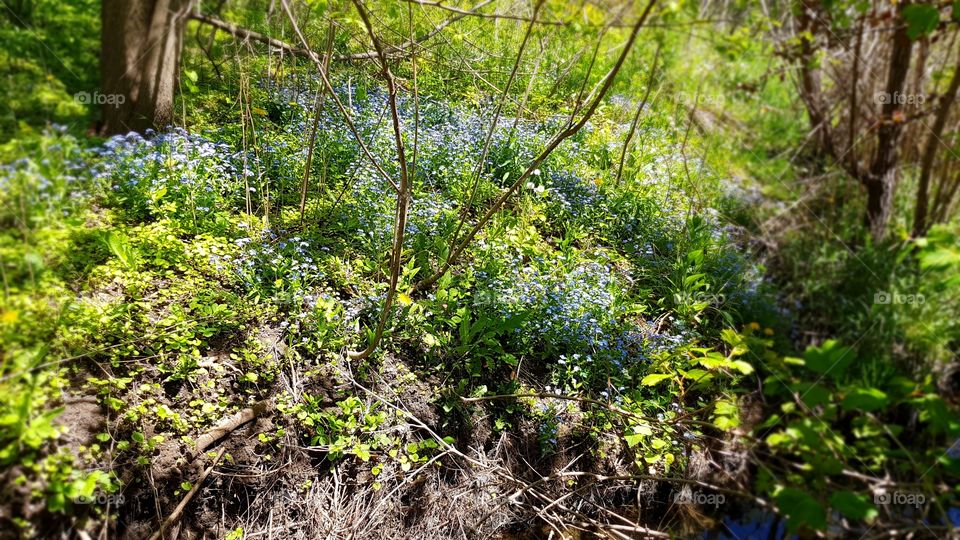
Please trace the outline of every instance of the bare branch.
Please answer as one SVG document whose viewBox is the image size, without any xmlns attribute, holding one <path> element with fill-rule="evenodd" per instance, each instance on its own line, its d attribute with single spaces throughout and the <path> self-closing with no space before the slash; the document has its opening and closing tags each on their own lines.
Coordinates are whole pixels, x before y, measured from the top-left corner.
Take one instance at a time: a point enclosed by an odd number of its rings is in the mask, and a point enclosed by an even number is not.
<svg viewBox="0 0 960 540">
<path fill-rule="evenodd" d="M 323 83 L 336 104 L 347 125 L 364 154 L 385 180 L 395 191 L 400 192 L 399 188 L 373 155 L 360 135 L 348 111 L 334 90 L 327 74 L 323 68 L 323 63 L 317 54 L 310 49 L 305 37 L 300 29 L 286 0 L 280 0 L 295 32 L 308 53 L 308 57 L 316 64 Z"/>
<path fill-rule="evenodd" d="M 397 86 L 393 75 L 390 69 L 387 55 L 380 41 L 373 30 L 368 14 L 360 0 L 352 0 L 373 43 L 379 57 L 383 76 L 386 80 L 388 88 L 388 97 L 394 133 L 397 155 L 400 171 L 400 182 L 396 205 L 393 247 L 391 257 L 391 270 L 389 286 L 375 334 L 363 351 L 352 351 L 348 353 L 349 358 L 359 360 L 367 357 L 375 351 L 379 344 L 395 298 L 400 274 L 404 238 L 410 198 L 410 184 L 400 121 L 396 98 Z"/>
<path fill-rule="evenodd" d="M 421 290 L 432 285 L 445 274 L 491 218 L 547 158 L 562 142 L 576 134 L 589 120 L 609 90 L 632 48 L 638 34 L 652 10 L 657 0 L 650 0 L 643 12 L 635 23 L 627 41 L 615 64 L 604 78 L 603 85 L 579 121 L 563 130 L 554 137 L 506 192 L 499 197 L 466 236 L 451 250 L 451 254 L 441 266 L 436 273 L 416 284 L 413 290 Z"/>
<path fill-rule="evenodd" d="M 198 12 L 190 14 L 191 19 L 214 27 L 240 39 L 260 42 L 290 54 L 310 58 L 314 53 L 305 42 L 301 48 L 271 37 L 236 25 L 208 15 L 204 15 Z M 435 27 L 427 34 L 398 46 L 394 46 L 384 51 L 389 58 L 404 57 L 410 54 L 414 48 L 418 47 L 438 34 L 451 24 L 460 20 L 492 2 L 494 0 L 485 0 L 473 8 L 455 16 L 451 17 Z M 335 61 L 353 61 L 377 59 L 379 56 L 376 50 L 358 53 L 335 55 L 331 58 Z"/>
<path fill-rule="evenodd" d="M 619 185 L 622 176 L 626 155 L 634 134 L 638 125 L 641 114 L 646 107 L 653 85 L 653 80 L 660 55 L 662 47 L 662 43 L 657 47 L 652 65 L 651 66 L 647 81 L 647 87 L 644 95 L 638 106 L 623 146 L 620 158 L 615 181 L 615 185 Z"/>
</svg>

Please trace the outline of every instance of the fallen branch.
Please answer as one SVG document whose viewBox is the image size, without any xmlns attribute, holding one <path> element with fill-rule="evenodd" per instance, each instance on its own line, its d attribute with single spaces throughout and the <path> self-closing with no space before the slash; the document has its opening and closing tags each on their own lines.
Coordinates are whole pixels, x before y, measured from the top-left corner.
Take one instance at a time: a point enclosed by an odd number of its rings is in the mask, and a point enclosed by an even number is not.
<svg viewBox="0 0 960 540">
<path fill-rule="evenodd" d="M 225 448 L 222 447 L 211 463 L 202 473 L 193 486 L 180 502 L 170 515 L 162 522 L 159 528 L 148 540 L 160 540 L 163 536 L 163 532 L 177 521 L 185 508 L 199 490 L 202 484 L 209 475 L 220 460 L 225 452 Z"/>
<path fill-rule="evenodd" d="M 220 424 L 196 439 L 195 455 L 199 455 L 216 442 L 243 425 L 259 417 L 273 406 L 272 400 L 265 400 L 255 404 L 251 407 L 243 409 L 232 416 L 223 420 Z"/>
</svg>

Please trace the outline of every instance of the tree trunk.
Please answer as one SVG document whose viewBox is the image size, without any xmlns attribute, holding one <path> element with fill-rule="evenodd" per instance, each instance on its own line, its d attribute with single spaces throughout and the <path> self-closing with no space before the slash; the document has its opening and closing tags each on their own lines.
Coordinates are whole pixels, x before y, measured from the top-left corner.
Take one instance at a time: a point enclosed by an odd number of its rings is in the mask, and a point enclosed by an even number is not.
<svg viewBox="0 0 960 540">
<path fill-rule="evenodd" d="M 872 177 L 865 181 L 868 199 L 867 203 L 866 224 L 875 242 L 881 241 L 886 235 L 887 226 L 892 212 L 897 180 L 897 168 L 889 168 L 879 177 Z"/>
<path fill-rule="evenodd" d="M 888 222 L 892 212 L 893 201 L 898 179 L 897 171 L 900 137 L 905 119 L 902 111 L 905 83 L 910 67 L 913 42 L 908 35 L 902 5 L 898 9 L 898 23 L 893 38 L 891 57 L 885 90 L 886 94 L 882 109 L 882 122 L 878 130 L 876 151 L 869 172 L 863 179 L 868 195 L 866 222 L 874 241 L 881 241 L 885 236 Z"/>
<path fill-rule="evenodd" d="M 818 30 L 817 26 L 823 22 L 823 14 L 820 0 L 800 0 L 797 15 L 798 33 L 802 35 L 800 43 L 800 95 L 806 107 L 811 127 L 816 133 L 817 142 L 819 149 L 824 155 L 833 156 L 837 155 L 833 142 L 831 126 L 826 107 L 823 101 L 821 78 L 821 71 L 816 53 L 816 44 L 814 40 Z"/>
<path fill-rule="evenodd" d="M 174 93 L 178 77 L 184 27 L 192 5 L 192 0 L 103 0 L 101 11 L 102 32 L 101 45 L 101 96 L 104 134 L 111 134 L 165 127 L 172 122 Z"/>
<path fill-rule="evenodd" d="M 917 237 L 925 235 L 930 225 L 928 218 L 929 196 L 929 187 L 934 161 L 940 147 L 947 145 L 941 139 L 952 106 L 960 89 L 960 57 L 957 64 L 946 92 L 941 98 L 933 126 L 928 137 L 921 162 L 921 169 L 917 190 L 913 229 L 913 235 Z"/>
</svg>

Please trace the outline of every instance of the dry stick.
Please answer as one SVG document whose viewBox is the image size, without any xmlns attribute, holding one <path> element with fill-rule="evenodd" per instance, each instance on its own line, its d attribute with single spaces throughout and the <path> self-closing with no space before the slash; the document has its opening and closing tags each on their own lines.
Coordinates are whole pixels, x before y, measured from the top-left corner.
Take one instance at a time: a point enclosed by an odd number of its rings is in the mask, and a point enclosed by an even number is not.
<svg viewBox="0 0 960 540">
<path fill-rule="evenodd" d="M 398 160 L 400 169 L 400 183 L 397 197 L 393 248 L 391 258 L 391 272 L 389 286 L 379 321 L 373 337 L 363 351 L 351 351 L 347 354 L 350 359 L 358 360 L 366 358 L 375 351 L 382 337 L 396 293 L 401 267 L 402 250 L 410 197 L 410 185 L 400 120 L 396 101 L 397 87 L 389 65 L 387 56 L 371 25 L 369 17 L 360 0 L 354 0 L 354 4 L 379 55 L 383 75 L 387 82 L 389 103 L 393 126 Z"/>
<path fill-rule="evenodd" d="M 616 15 L 610 20 L 605 22 L 599 33 L 596 45 L 590 61 L 586 75 L 581 83 L 578 93 L 574 109 L 568 122 L 572 124 L 575 117 L 582 109 L 584 101 L 590 101 L 601 86 L 606 82 L 606 78 L 609 74 L 602 77 L 595 83 L 590 92 L 584 98 L 584 92 L 592 74 L 598 54 L 604 38 L 607 32 L 622 15 L 628 5 L 624 4 Z"/>
<path fill-rule="evenodd" d="M 258 167 L 257 178 L 259 182 L 259 190 L 263 208 L 264 215 L 263 220 L 265 227 L 270 228 L 270 189 L 269 178 L 265 180 L 259 154 L 259 145 L 257 137 L 257 133 L 251 107 L 251 99 L 249 87 L 249 78 L 246 79 L 247 90 L 245 96 L 245 100 L 241 105 L 247 113 L 245 115 L 249 123 L 251 139 L 255 156 L 257 157 Z"/>
<path fill-rule="evenodd" d="M 243 106 L 244 98 L 243 70 L 238 51 L 235 48 L 234 55 L 240 71 L 240 89 L 239 94 L 241 122 L 243 157 L 242 162 L 242 174 L 244 182 L 244 191 L 246 207 L 246 212 L 248 216 L 252 215 L 252 202 L 250 194 L 250 188 L 248 176 L 248 161 L 247 136 L 245 110 Z"/>
<path fill-rule="evenodd" d="M 459 69 L 468 73 L 488 87 L 499 94 L 503 91 L 490 81 L 483 77 L 481 71 L 475 69 L 470 65 L 471 61 L 465 58 L 457 47 L 453 47 L 450 53 L 457 55 L 462 65 L 462 68 L 454 68 L 447 66 L 450 69 Z M 452 45 L 450 41 L 444 34 L 439 35 L 448 45 Z M 451 61 L 450 57 L 445 57 L 440 54 L 436 53 L 434 54 L 444 60 Z M 466 43 L 476 48 L 467 39 Z M 520 104 L 515 100 L 510 100 L 515 104 Z M 483 72 L 490 72 L 490 70 L 486 70 Z"/>
<path fill-rule="evenodd" d="M 363 153 L 388 184 L 399 194 L 399 188 L 373 155 L 360 135 L 348 111 L 334 90 L 328 77 L 322 68 L 322 61 L 315 52 L 311 50 L 290 9 L 287 0 L 280 1 L 296 34 L 308 52 L 308 56 L 319 68 L 321 78 L 327 90 L 336 104 L 349 129 L 358 143 Z"/>
<path fill-rule="evenodd" d="M 428 278 L 416 284 L 412 289 L 421 290 L 430 286 L 443 276 L 490 219 L 517 190 L 554 150 L 561 143 L 578 132 L 592 116 L 599 104 L 608 92 L 634 43 L 641 28 L 658 0 L 650 0 L 640 17 L 634 25 L 627 42 L 615 64 L 605 78 L 604 84 L 580 120 L 575 124 L 558 133 L 508 190 L 499 197 L 467 235 L 455 248 L 437 272 Z"/>
<path fill-rule="evenodd" d="M 571 477 L 576 476 L 589 477 L 596 481 L 621 480 L 643 480 L 666 481 L 699 486 L 753 499 L 762 505 L 767 506 L 766 501 L 753 497 L 748 493 L 727 489 L 694 479 L 663 478 L 652 475 L 640 475 L 606 476 L 585 472 L 563 473 L 557 473 L 530 483 L 516 476 L 508 470 L 501 466 L 490 467 L 485 463 L 467 455 L 441 437 L 429 426 L 406 408 L 402 408 L 348 376 L 352 384 L 384 405 L 392 409 L 409 420 L 413 425 L 423 430 L 437 443 L 439 448 L 452 455 L 464 460 L 476 467 L 491 468 L 492 472 L 519 486 L 525 486 L 521 491 L 529 491 L 538 485 L 563 476 Z"/>
<path fill-rule="evenodd" d="M 423 7 L 432 7 L 455 13 L 459 13 L 478 18 L 510 20 L 529 23 L 532 19 L 523 16 L 504 13 L 482 13 L 475 10 L 468 11 L 464 9 L 449 5 L 439 0 L 432 1 L 428 0 L 402 0 Z M 668 28 L 683 27 L 695 25 L 713 25 L 732 21 L 724 18 L 716 19 L 705 19 L 675 23 L 651 23 L 646 26 L 661 28 Z M 575 21 L 556 20 L 536 20 L 536 24 L 548 26 L 569 26 Z M 629 28 L 630 25 L 618 22 L 614 22 L 608 26 L 616 28 Z M 579 23 L 582 28 L 595 28 L 595 25 Z"/>
<path fill-rule="evenodd" d="M 651 66 L 647 81 L 647 87 L 644 95 L 636 111 L 622 149 L 614 185 L 619 186 L 623 171 L 626 155 L 631 142 L 639 122 L 642 112 L 646 106 L 653 87 L 653 80 L 662 47 L 662 41 L 658 46 L 656 50 L 653 62 Z"/>
<path fill-rule="evenodd" d="M 248 41 L 255 41 L 266 44 L 272 47 L 294 55 L 307 55 L 307 50 L 297 48 L 285 42 L 248 29 L 243 28 L 215 17 L 197 12 L 193 12 L 190 16 L 191 19 L 210 26 L 216 29 L 238 38 Z"/>
<path fill-rule="evenodd" d="M 587 49 L 587 45 L 584 45 L 576 52 L 561 72 L 559 70 L 554 78 L 554 82 L 550 89 L 546 95 L 548 98 L 552 98 L 557 91 L 560 85 L 570 73 L 575 65 L 579 62 L 580 58 L 584 55 Z"/>
<path fill-rule="evenodd" d="M 154 534 L 149 537 L 149 540 L 160 540 L 163 536 L 163 531 L 178 520 L 186 506 L 199 490 L 199 488 L 215 467 L 225 452 L 226 448 L 222 447 L 210 465 L 203 472 L 197 480 L 195 484 L 180 502 L 171 514 L 161 523 L 160 527 Z"/>
<path fill-rule="evenodd" d="M 308 152 L 305 165 L 304 176 L 301 188 L 300 215 L 300 226 L 303 227 L 309 181 L 312 167 L 313 158 L 321 113 L 323 109 L 325 91 L 326 89 L 322 84 L 317 90 L 315 101 L 315 108 L 311 134 L 309 139 Z M 327 47 L 322 69 L 328 70 L 333 47 L 334 29 L 332 21 L 328 28 Z"/>
<path fill-rule="evenodd" d="M 199 455 L 219 440 L 231 433 L 240 427 L 254 420 L 273 408 L 273 402 L 270 400 L 265 400 L 257 403 L 250 407 L 240 410 L 232 416 L 221 421 L 217 426 L 198 437 L 195 442 L 196 446 L 193 451 L 194 455 Z"/>
<path fill-rule="evenodd" d="M 474 173 L 474 179 L 467 202 L 461 206 L 458 223 L 449 245 L 455 246 L 470 207 L 473 205 L 484 165 L 492 138 L 497 126 L 501 112 L 515 78 L 528 42 L 534 26 L 533 22 L 531 21 L 526 30 L 507 81 L 499 100 L 479 158 Z M 532 19 L 534 22 L 545 0 L 537 0 L 534 9 Z"/>
</svg>

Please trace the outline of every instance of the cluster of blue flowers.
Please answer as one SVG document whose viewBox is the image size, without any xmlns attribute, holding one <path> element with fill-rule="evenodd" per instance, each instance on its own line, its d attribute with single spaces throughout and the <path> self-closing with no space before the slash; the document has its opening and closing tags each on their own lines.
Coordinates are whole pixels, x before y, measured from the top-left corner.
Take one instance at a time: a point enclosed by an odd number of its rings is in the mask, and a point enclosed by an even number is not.
<svg viewBox="0 0 960 540">
<path fill-rule="evenodd" d="M 101 158 L 93 165 L 92 171 L 95 179 L 109 185 L 111 198 L 135 220 L 170 215 L 181 219 L 183 223 L 197 225 L 206 219 L 215 209 L 232 206 L 243 197 L 243 183 L 236 182 L 236 177 L 241 171 L 237 164 L 242 160 L 227 143 L 214 142 L 180 128 L 173 128 L 167 132 L 157 133 L 148 130 L 146 138 L 134 132 L 113 136 L 94 152 Z"/>
<path fill-rule="evenodd" d="M 595 183 L 586 181 L 577 175 L 567 171 L 551 171 L 547 177 L 545 188 L 549 191 L 547 206 L 550 217 L 559 220 L 582 220 L 586 223 L 595 222 L 609 213 L 606 197 L 600 191 Z"/>
<path fill-rule="evenodd" d="M 305 291 L 308 285 L 322 280 L 324 276 L 314 258 L 315 250 L 309 241 L 297 236 L 279 239 L 269 232 L 263 240 L 255 241 L 250 238 L 239 238 L 233 242 L 241 251 L 237 257 L 233 258 L 228 255 L 222 256 L 222 260 L 250 287 L 278 289 L 283 288 L 300 292 Z"/>
<path fill-rule="evenodd" d="M 520 318 L 524 321 L 517 331 L 521 339 L 533 340 L 533 346 L 543 346 L 557 356 L 561 365 L 569 363 L 573 366 L 588 365 L 600 360 L 607 362 L 618 368 L 628 364 L 647 361 L 654 355 L 672 350 L 688 340 L 689 336 L 654 332 L 651 325 L 641 321 L 631 321 L 618 309 L 626 289 L 626 277 L 604 260 L 602 252 L 596 253 L 592 260 L 580 262 L 567 261 L 562 254 L 552 261 L 539 258 L 526 261 L 522 255 L 504 244 L 481 244 L 500 263 L 495 270 L 480 270 L 476 272 L 478 290 L 488 291 L 474 299 L 475 308 L 491 316 L 505 319 Z"/>
<path fill-rule="evenodd" d="M 85 167 L 83 152 L 78 149 L 76 139 L 66 133 L 66 126 L 53 125 L 45 131 L 33 158 L 24 157 L 0 166 L 0 215 L 10 212 L 22 219 L 25 212 L 31 214 L 42 214 L 47 217 L 59 215 L 68 216 L 83 206 L 83 202 L 91 197 L 91 190 L 84 174 Z"/>
</svg>

